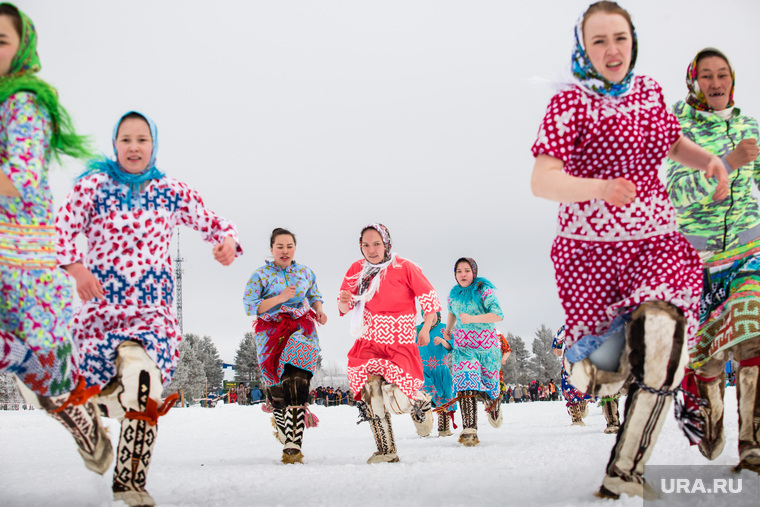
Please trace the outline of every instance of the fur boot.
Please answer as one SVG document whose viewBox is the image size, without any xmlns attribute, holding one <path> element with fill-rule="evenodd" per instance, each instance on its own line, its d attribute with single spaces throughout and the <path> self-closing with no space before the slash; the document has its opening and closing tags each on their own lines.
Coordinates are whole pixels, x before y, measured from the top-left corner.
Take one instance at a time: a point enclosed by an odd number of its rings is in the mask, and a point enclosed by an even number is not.
<svg viewBox="0 0 760 507">
<path fill-rule="evenodd" d="M 760 381 L 760 364 L 746 365 L 745 361 L 741 361 L 737 373 L 737 392 L 739 408 L 739 463 L 736 468 L 737 470 L 748 469 L 760 474 L 760 396 L 758 396 L 758 385 Z M 757 361 L 746 361 L 748 363 Z"/>
<path fill-rule="evenodd" d="M 90 401 L 86 400 L 84 385 L 84 379 L 80 377 L 77 387 L 70 393 L 64 395 L 52 397 L 40 397 L 15 377 L 16 383 L 22 395 L 27 402 L 46 411 L 72 434 L 78 447 L 78 451 L 87 469 L 102 475 L 109 469 L 113 461 L 113 448 L 106 429 L 101 420 L 98 408 Z"/>
<path fill-rule="evenodd" d="M 475 446 L 479 444 L 479 440 L 477 434 L 477 392 L 473 391 L 462 391 L 462 397 L 460 402 L 463 424 L 463 430 L 459 438 L 459 443 L 468 446 Z"/>
<path fill-rule="evenodd" d="M 138 342 L 123 342 L 118 349 L 117 367 L 119 388 L 114 390 L 100 401 L 105 405 L 120 405 L 109 408 L 109 415 L 116 416 L 121 420 L 121 432 L 116 456 L 112 489 L 115 501 L 121 501 L 130 506 L 152 506 L 156 504 L 145 488 L 147 476 L 157 435 L 157 418 L 165 413 L 163 406 L 159 408 L 163 386 L 161 375 L 157 367 Z"/>
<path fill-rule="evenodd" d="M 272 414 L 271 423 L 275 430 L 274 435 L 277 440 L 283 445 L 286 443 L 285 430 L 285 413 L 284 409 L 274 408 Z"/>
<path fill-rule="evenodd" d="M 282 462 L 287 464 L 294 463 L 302 463 L 303 455 L 301 451 L 306 413 L 305 407 L 308 402 L 310 380 L 313 374 L 287 363 L 284 368 L 280 383 L 267 388 L 267 398 L 273 409 L 272 423 L 275 428 L 275 436 L 279 442 L 283 444 Z"/>
<path fill-rule="evenodd" d="M 501 403 L 500 399 L 492 400 L 490 398 L 486 401 L 487 419 L 490 425 L 495 428 L 499 428 L 502 424 L 503 418 L 501 407 Z"/>
<path fill-rule="evenodd" d="M 363 399 L 367 405 L 367 409 L 371 417 L 369 422 L 377 448 L 377 451 L 366 461 L 369 464 L 388 462 L 392 463 L 399 462 L 391 422 L 390 413 L 386 411 L 383 390 L 383 381 L 381 377 L 376 375 L 370 375 L 367 382 L 362 389 L 362 395 Z"/>
<path fill-rule="evenodd" d="M 303 456 L 301 452 L 301 446 L 303 434 L 305 427 L 305 408 L 301 407 L 290 407 L 285 410 L 285 440 L 282 458 L 282 462 L 287 464 L 294 463 L 302 463 Z"/>
<path fill-rule="evenodd" d="M 695 378 L 699 396 L 707 401 L 708 405 L 699 409 L 705 421 L 704 435 L 698 445 L 701 454 L 710 460 L 714 460 L 722 453 L 725 444 L 724 417 L 725 370 L 723 366 L 725 362 L 720 362 L 721 372 L 716 378 L 706 379 L 698 374 Z"/>
<path fill-rule="evenodd" d="M 607 423 L 604 433 L 609 434 L 614 434 L 618 433 L 620 424 L 619 417 L 618 400 L 613 398 L 606 401 L 602 406 L 603 413 Z"/>
<path fill-rule="evenodd" d="M 616 443 L 611 453 L 599 495 L 608 498 L 617 498 L 622 494 L 650 499 L 657 498 L 654 490 L 646 484 L 643 475 L 645 465 L 651 454 L 672 402 L 672 389 L 680 385 L 688 358 L 685 343 L 686 322 L 681 312 L 670 304 L 660 301 L 651 301 L 643 304 L 635 311 L 627 330 L 627 357 L 622 358 L 621 363 L 628 363 L 635 379 L 630 388 L 625 409 L 625 417 L 618 433 Z"/>
<path fill-rule="evenodd" d="M 450 415 L 448 410 L 445 410 L 438 413 L 438 436 L 441 437 L 451 436 L 452 434 L 450 427 Z"/>
<path fill-rule="evenodd" d="M 581 407 L 579 402 L 573 403 L 567 403 L 567 410 L 571 418 L 571 425 L 585 426 L 582 415 Z"/>
<path fill-rule="evenodd" d="M 121 424 L 121 433 L 118 447 L 112 488 L 114 495 L 114 500 L 123 502 L 130 506 L 152 506 L 156 503 L 145 489 L 147 475 L 157 434 L 157 425 L 152 425 L 149 421 L 137 418 L 129 412 Z M 141 371 L 139 377 L 137 403 L 137 413 L 147 413 L 149 398 L 151 379 L 148 371 Z"/>
</svg>

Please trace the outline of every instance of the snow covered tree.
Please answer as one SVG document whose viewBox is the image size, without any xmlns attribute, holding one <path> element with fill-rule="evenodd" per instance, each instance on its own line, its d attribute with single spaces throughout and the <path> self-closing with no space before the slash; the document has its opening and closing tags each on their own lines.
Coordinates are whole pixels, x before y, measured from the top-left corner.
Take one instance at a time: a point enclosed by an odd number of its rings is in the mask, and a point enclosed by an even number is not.
<svg viewBox="0 0 760 507">
<path fill-rule="evenodd" d="M 552 345 L 555 333 L 543 323 L 540 328 L 536 331 L 534 340 L 532 344 L 532 350 L 535 356 L 531 359 L 532 369 L 535 377 L 540 383 L 545 383 L 552 379 L 556 382 L 560 378 L 561 362 L 560 358 L 554 355 Z"/>
<path fill-rule="evenodd" d="M 506 384 L 513 384 L 518 383 L 523 384 L 527 384 L 533 377 L 531 368 L 530 353 L 526 348 L 525 344 L 522 338 L 511 333 L 507 333 L 505 337 L 510 345 L 512 351 L 508 360 L 502 367 L 504 374 L 504 380 Z"/>
<path fill-rule="evenodd" d="M 177 392 L 184 390 L 185 396 L 185 401 L 192 403 L 194 399 L 205 397 L 206 384 L 207 380 L 203 364 L 196 354 L 196 347 L 199 340 L 197 336 L 189 334 L 184 337 L 179 347 L 180 356 L 178 365 L 173 378 L 172 382 L 166 390 L 166 394 Z"/>
<path fill-rule="evenodd" d="M 252 385 L 264 386 L 257 354 L 256 345 L 253 332 L 246 332 L 243 339 L 241 341 L 235 356 L 235 381 L 244 382 L 252 382 Z"/>
<path fill-rule="evenodd" d="M 207 388 L 208 392 L 214 392 L 222 388 L 222 384 L 224 375 L 221 359 L 217 347 L 209 336 L 205 336 L 199 340 L 195 348 L 198 359 L 202 362 L 207 382 Z"/>
</svg>

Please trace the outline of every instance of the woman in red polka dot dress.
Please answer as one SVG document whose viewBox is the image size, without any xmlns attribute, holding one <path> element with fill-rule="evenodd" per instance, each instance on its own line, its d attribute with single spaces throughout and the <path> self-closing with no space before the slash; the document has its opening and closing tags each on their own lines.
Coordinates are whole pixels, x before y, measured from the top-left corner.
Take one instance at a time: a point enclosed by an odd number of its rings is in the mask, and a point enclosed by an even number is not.
<svg viewBox="0 0 760 507">
<path fill-rule="evenodd" d="M 558 291 L 566 315 L 566 364 L 573 384 L 590 395 L 609 396 L 616 393 L 629 375 L 633 374 L 623 422 L 610 458 L 599 495 L 617 499 L 621 494 L 650 496 L 653 492 L 644 481 L 643 472 L 686 364 L 686 339 L 696 331 L 697 307 L 701 291 L 701 265 L 697 253 L 677 231 L 674 210 L 657 172 L 666 156 L 718 179 L 717 200 L 727 196 L 727 173 L 721 160 L 681 136 L 679 124 L 666 108 L 660 86 L 653 79 L 633 74 L 637 53 L 636 35 L 629 13 L 613 2 L 597 2 L 589 7 L 576 27 L 572 66 L 574 82 L 552 98 L 532 149 L 536 159 L 531 182 L 534 195 L 559 202 L 558 233 L 551 251 Z"/>
</svg>

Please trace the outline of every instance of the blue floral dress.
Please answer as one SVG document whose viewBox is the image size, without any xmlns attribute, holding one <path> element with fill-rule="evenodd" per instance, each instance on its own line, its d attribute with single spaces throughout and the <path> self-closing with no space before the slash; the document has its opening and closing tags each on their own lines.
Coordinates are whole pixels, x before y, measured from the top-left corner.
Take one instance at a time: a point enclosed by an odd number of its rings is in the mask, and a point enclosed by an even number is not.
<svg viewBox="0 0 760 507">
<path fill-rule="evenodd" d="M 286 268 L 282 268 L 267 260 L 265 265 L 256 270 L 247 283 L 243 298 L 246 314 L 271 322 L 277 321 L 283 313 L 294 319 L 298 319 L 312 312 L 311 304 L 324 302 L 317 285 L 315 273 L 309 268 L 294 262 Z M 310 333 L 300 328 L 291 334 L 278 362 L 276 374 L 271 373 L 262 368 L 262 373 L 267 386 L 279 384 L 286 363 L 314 374 L 320 349 L 316 329 Z M 297 286 L 295 296 L 284 303 L 275 306 L 257 316 L 258 308 L 263 300 L 278 295 L 291 285 Z M 261 365 L 269 356 L 270 348 L 267 344 L 268 336 L 266 332 L 256 332 L 255 337 L 259 362 Z"/>
</svg>

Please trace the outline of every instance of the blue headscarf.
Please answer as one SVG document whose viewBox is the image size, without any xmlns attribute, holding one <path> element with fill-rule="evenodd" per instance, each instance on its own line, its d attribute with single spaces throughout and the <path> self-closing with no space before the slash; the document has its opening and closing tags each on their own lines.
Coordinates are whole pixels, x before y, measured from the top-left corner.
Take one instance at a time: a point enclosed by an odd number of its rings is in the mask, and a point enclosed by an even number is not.
<svg viewBox="0 0 760 507">
<path fill-rule="evenodd" d="M 626 75 L 622 81 L 618 83 L 611 82 L 604 78 L 593 66 L 584 46 L 583 39 L 583 27 L 584 13 L 581 17 L 575 27 L 575 43 L 571 59 L 571 66 L 573 75 L 584 87 L 597 94 L 616 97 L 625 93 L 630 89 L 634 76 L 633 69 L 635 65 L 637 57 L 637 37 L 635 29 L 631 23 L 632 35 L 632 50 L 630 66 Z"/>
<path fill-rule="evenodd" d="M 92 174 L 105 173 L 115 180 L 126 185 L 128 189 L 126 200 L 131 210 L 136 201 L 137 207 L 141 207 L 139 196 L 141 185 L 152 179 L 159 179 L 165 175 L 155 167 L 155 163 L 158 146 L 157 128 L 155 123 L 146 115 L 137 111 L 130 111 L 121 116 L 113 129 L 112 138 L 112 143 L 114 151 L 114 161 L 104 156 L 89 161 L 86 169 L 77 179 L 83 178 Z M 116 146 L 119 127 L 126 117 L 131 114 L 137 114 L 145 120 L 149 127 L 152 140 L 152 149 L 151 156 L 145 170 L 136 174 L 130 173 L 122 169 L 118 161 L 118 155 Z"/>
<path fill-rule="evenodd" d="M 467 262 L 470 266 L 472 270 L 474 279 L 472 283 L 466 287 L 462 287 L 458 282 L 450 291 L 449 298 L 460 301 L 466 304 L 470 302 L 476 305 L 484 312 L 485 308 L 482 303 L 482 299 L 481 295 L 482 291 L 496 288 L 490 281 L 482 277 L 478 277 L 478 268 L 477 264 L 473 258 L 461 257 L 455 263 L 455 273 L 458 265 L 462 262 Z"/>
</svg>

